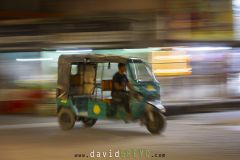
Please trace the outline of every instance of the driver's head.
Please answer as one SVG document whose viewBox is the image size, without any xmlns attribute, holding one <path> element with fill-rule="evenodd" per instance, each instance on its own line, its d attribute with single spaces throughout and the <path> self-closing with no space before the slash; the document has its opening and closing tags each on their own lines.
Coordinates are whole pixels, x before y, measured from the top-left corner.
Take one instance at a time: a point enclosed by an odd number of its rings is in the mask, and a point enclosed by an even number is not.
<svg viewBox="0 0 240 160">
<path fill-rule="evenodd" d="M 123 73 L 126 72 L 126 65 L 124 63 L 120 63 L 119 62 L 118 67 L 119 72 Z"/>
</svg>

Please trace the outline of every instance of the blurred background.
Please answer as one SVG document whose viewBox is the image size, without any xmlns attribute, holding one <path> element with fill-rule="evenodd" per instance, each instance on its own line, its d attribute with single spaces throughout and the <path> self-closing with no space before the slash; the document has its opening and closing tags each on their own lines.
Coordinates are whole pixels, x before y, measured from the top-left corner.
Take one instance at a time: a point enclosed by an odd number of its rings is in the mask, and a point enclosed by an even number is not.
<svg viewBox="0 0 240 160">
<path fill-rule="evenodd" d="M 146 159 L 187 160 L 208 160 L 212 159 L 225 160 L 239 160 L 240 154 L 240 61 L 240 0 L 97 0 L 0 0 L 0 155 L 0 159 L 7 160 L 66 160 L 76 159 L 76 155 L 89 154 L 92 150 L 106 151 L 141 149 L 146 149 L 159 156 Z M 150 64 L 161 85 L 161 99 L 167 110 L 167 130 L 161 135 L 151 137 L 145 128 L 136 123 L 125 124 L 121 121 L 111 121 L 101 120 L 91 129 L 82 127 L 82 123 L 78 122 L 74 128 L 66 133 L 59 128 L 56 113 L 55 95 L 57 76 L 57 65 L 58 57 L 62 54 L 110 54 L 142 58 Z M 209 111 L 222 111 L 220 112 L 209 113 Z M 231 112 L 228 108 L 234 108 Z"/>
<path fill-rule="evenodd" d="M 60 54 L 113 54 L 140 57 L 149 62 L 161 84 L 161 96 L 163 103 L 167 105 L 215 103 L 233 101 L 238 101 L 240 97 L 240 0 L 173 0 L 169 1 L 163 0 L 124 0 L 120 1 L 104 0 L 50 0 L 0 0 L 0 110 L 1 114 L 24 113 L 49 114 L 55 113 L 55 93 L 57 73 L 57 61 Z"/>
</svg>

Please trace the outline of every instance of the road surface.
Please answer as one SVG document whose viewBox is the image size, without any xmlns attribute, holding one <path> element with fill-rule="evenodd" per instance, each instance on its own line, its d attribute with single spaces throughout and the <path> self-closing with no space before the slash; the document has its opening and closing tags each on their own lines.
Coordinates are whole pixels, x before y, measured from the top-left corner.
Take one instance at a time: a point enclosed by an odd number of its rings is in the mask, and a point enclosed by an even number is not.
<svg viewBox="0 0 240 160">
<path fill-rule="evenodd" d="M 89 157 L 93 156 L 97 159 L 140 159 L 185 160 L 240 160 L 240 111 L 232 111 L 230 112 L 225 112 L 198 114 L 192 114 L 172 117 L 168 117 L 168 125 L 165 131 L 162 135 L 153 135 L 149 134 L 145 127 L 141 126 L 137 123 L 124 124 L 123 122 L 119 121 L 114 122 L 110 121 L 100 121 L 92 128 L 83 128 L 81 123 L 77 123 L 74 129 L 70 131 L 63 131 L 59 129 L 56 117 L 10 116 L 0 116 L 0 160 L 69 160 L 92 159 Z M 96 158 L 100 153 L 102 158 Z M 113 158 L 120 156 L 120 158 Z M 132 158 L 127 158 L 129 156 Z"/>
</svg>

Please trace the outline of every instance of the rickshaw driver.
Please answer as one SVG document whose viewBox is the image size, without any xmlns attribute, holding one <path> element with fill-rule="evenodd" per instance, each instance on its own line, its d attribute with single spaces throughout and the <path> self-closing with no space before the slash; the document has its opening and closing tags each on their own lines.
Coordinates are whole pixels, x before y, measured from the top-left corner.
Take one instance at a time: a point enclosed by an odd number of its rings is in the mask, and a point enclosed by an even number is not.
<svg viewBox="0 0 240 160">
<path fill-rule="evenodd" d="M 129 105 L 129 95 L 127 91 L 126 92 L 126 87 L 131 90 L 134 90 L 133 86 L 130 84 L 128 79 L 125 73 L 126 71 L 126 67 L 124 63 L 119 63 L 118 66 L 118 72 L 115 73 L 112 80 L 112 93 L 111 93 L 113 101 L 116 100 L 118 100 L 124 105 L 126 113 L 128 118 L 131 114 L 131 111 Z"/>
</svg>

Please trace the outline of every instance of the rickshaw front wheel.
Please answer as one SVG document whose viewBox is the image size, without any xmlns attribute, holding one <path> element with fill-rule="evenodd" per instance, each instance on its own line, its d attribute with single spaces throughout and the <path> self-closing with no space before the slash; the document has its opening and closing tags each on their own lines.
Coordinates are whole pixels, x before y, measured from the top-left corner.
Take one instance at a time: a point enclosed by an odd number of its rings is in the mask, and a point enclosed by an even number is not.
<svg viewBox="0 0 240 160">
<path fill-rule="evenodd" d="M 84 117 L 82 120 L 83 123 L 85 127 L 91 127 L 96 123 L 97 119 L 89 118 Z"/>
<path fill-rule="evenodd" d="M 145 117 L 146 119 L 146 126 L 148 130 L 151 134 L 159 134 L 164 131 L 164 130 L 166 126 L 166 121 L 165 116 L 161 113 L 155 110 L 152 110 L 154 111 L 150 111 L 152 112 L 150 113 L 152 117 L 150 117 L 149 113 L 146 113 Z"/>
<path fill-rule="evenodd" d="M 76 116 L 74 114 L 70 109 L 66 108 L 61 108 L 63 109 L 60 109 L 58 116 L 58 121 L 60 126 L 62 130 L 69 130 L 73 128 L 75 124 L 76 120 Z"/>
</svg>

